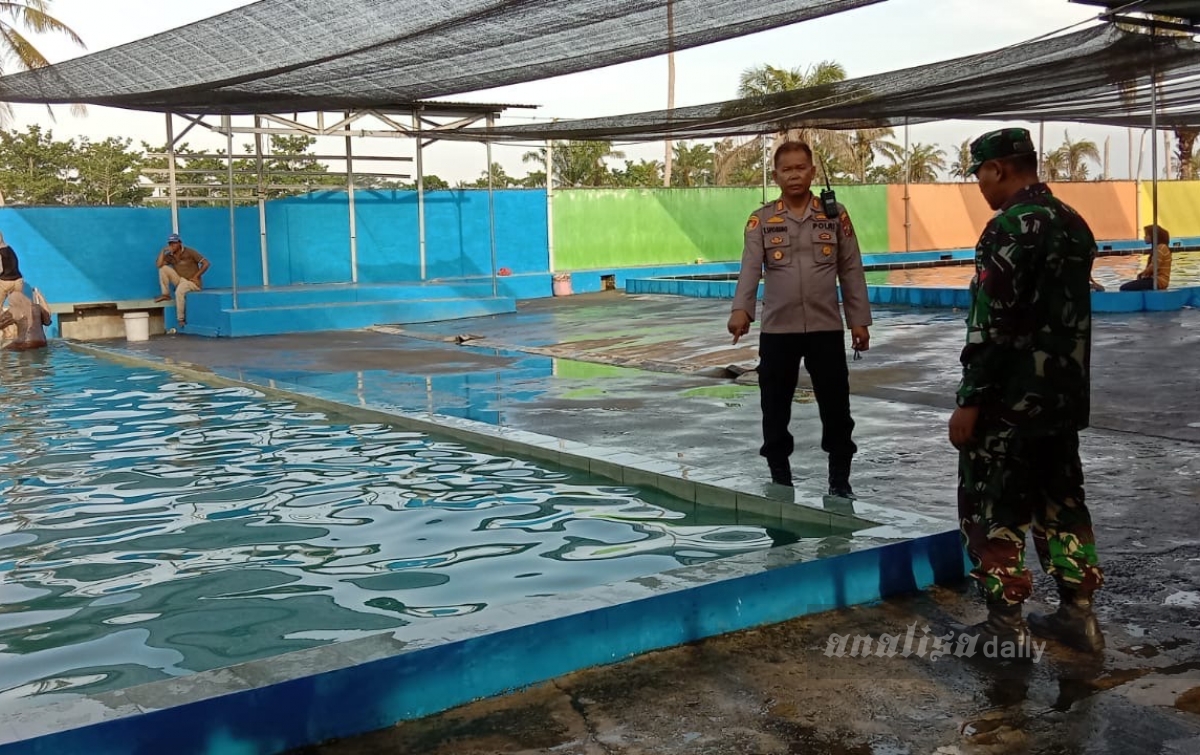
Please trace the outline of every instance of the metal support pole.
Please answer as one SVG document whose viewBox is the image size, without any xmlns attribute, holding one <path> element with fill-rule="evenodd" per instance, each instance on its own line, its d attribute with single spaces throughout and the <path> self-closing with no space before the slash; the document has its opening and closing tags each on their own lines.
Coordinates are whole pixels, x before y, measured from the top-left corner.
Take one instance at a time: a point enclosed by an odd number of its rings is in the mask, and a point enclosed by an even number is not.
<svg viewBox="0 0 1200 755">
<path fill-rule="evenodd" d="M 347 110 L 344 115 L 347 121 L 345 128 L 347 135 L 345 139 L 345 145 L 347 180 L 349 219 L 350 262 L 351 266 L 351 283 L 358 283 L 358 257 L 355 200 L 355 185 L 353 171 L 352 139 L 349 133 L 351 129 L 350 114 Z"/>
<path fill-rule="evenodd" d="M 1133 154 L 1132 137 L 1133 133 L 1131 127 L 1127 127 L 1127 133 L 1128 155 L 1127 169 L 1131 179 L 1133 178 Z"/>
<path fill-rule="evenodd" d="M 1045 180 L 1044 172 L 1045 164 L 1044 137 L 1044 121 L 1039 121 L 1039 135 L 1038 158 L 1038 174 L 1040 179 Z"/>
<path fill-rule="evenodd" d="M 257 201 L 259 224 L 262 283 L 264 288 L 269 287 L 269 262 L 267 228 L 265 208 L 265 190 L 263 154 L 263 145 L 261 129 L 261 116 L 255 116 L 255 153 L 258 184 Z"/>
<path fill-rule="evenodd" d="M 762 201 L 764 205 L 767 201 L 768 180 L 769 146 L 770 136 L 764 133 L 762 146 L 763 147 L 762 158 L 762 174 L 763 178 L 762 185 Z"/>
<path fill-rule="evenodd" d="M 1151 256 L 1153 267 L 1153 290 L 1157 290 L 1158 284 L 1158 258 L 1156 251 L 1158 240 L 1157 228 L 1159 223 L 1158 192 L 1157 137 L 1158 86 L 1156 69 L 1152 61 L 1151 68 L 1151 131 L 1152 193 L 1152 225 Z"/>
<path fill-rule="evenodd" d="M 227 154 L 230 228 L 232 299 L 233 309 L 238 309 L 237 253 L 236 244 L 236 218 L 234 197 L 233 142 L 232 117 L 226 114 L 222 119 L 227 137 Z"/>
<path fill-rule="evenodd" d="M 496 253 L 495 215 L 492 161 L 492 141 L 489 137 L 486 142 L 487 173 L 488 181 L 489 227 L 491 258 L 492 296 L 497 298 L 498 292 Z M 488 114 L 486 121 L 487 129 L 492 129 L 494 125 L 494 115 Z"/>
<path fill-rule="evenodd" d="M 904 164 L 904 201 L 905 219 L 904 223 L 905 231 L 905 251 L 909 252 L 911 248 L 911 241 L 910 194 L 909 190 L 911 158 L 909 144 L 909 127 L 907 117 L 904 122 L 904 151 L 905 155 Z"/>
<path fill-rule="evenodd" d="M 178 196 L 176 177 L 176 163 L 175 140 L 172 113 L 168 112 L 166 116 L 166 124 L 168 167 L 169 199 L 172 229 L 172 233 L 179 233 Z"/>
<path fill-rule="evenodd" d="M 415 158 L 417 175 L 416 179 L 419 249 L 419 270 L 420 280 L 425 280 L 427 276 L 426 237 L 423 163 L 423 151 L 420 114 L 419 110 L 414 110 L 413 115 L 414 128 L 416 136 L 416 151 Z"/>
<path fill-rule="evenodd" d="M 553 198 L 553 157 L 554 143 L 552 139 L 547 141 L 546 174 L 546 185 L 547 193 L 546 197 L 547 229 L 548 267 L 550 273 L 555 272 L 554 231 Z"/>
</svg>

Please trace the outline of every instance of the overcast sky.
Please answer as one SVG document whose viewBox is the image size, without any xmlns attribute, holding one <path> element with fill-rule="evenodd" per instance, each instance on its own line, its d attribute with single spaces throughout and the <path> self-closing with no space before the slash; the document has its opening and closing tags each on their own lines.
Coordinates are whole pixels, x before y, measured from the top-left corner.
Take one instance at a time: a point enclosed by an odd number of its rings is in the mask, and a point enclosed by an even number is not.
<svg viewBox="0 0 1200 755">
<path fill-rule="evenodd" d="M 685 106 L 734 98 L 740 72 L 749 67 L 766 63 L 785 68 L 804 67 L 823 60 L 838 60 L 855 77 L 999 48 L 1094 19 L 1099 8 L 1058 0 L 887 0 L 879 4 L 788 27 L 676 53 L 676 106 Z M 610 115 L 666 108 L 667 66 L 663 57 L 537 82 L 457 96 L 451 99 L 539 105 L 537 111 L 518 111 L 512 122 Z M 106 49 L 251 3 L 244 0 L 52 0 L 52 13 L 82 36 L 89 52 Z M 87 117 L 73 117 L 67 108 L 55 108 L 53 120 L 42 107 L 15 106 L 11 127 L 22 129 L 34 122 L 52 130 L 56 138 L 126 136 L 156 144 L 164 142 L 164 116 L 89 106 Z M 453 182 L 477 178 L 485 168 L 484 146 L 443 142 L 426 150 L 426 171 Z M 1115 178 L 1129 177 L 1130 140 L 1127 130 L 1064 124 L 1046 124 L 1045 143 L 1048 150 L 1061 143 L 1066 128 L 1074 139 L 1092 138 L 1103 151 L 1106 138 L 1110 140 L 1110 175 Z M 910 140 L 941 145 L 952 163 L 954 145 L 991 127 L 992 123 L 949 122 L 912 127 Z M 494 157 L 513 175 L 524 175 L 530 166 L 521 163 L 521 154 L 535 145 L 494 146 Z M 43 37 L 37 45 L 55 63 L 83 53 L 57 38 Z M 621 145 L 628 158 L 662 158 L 663 145 L 659 144 Z M 1149 177 L 1149 149 L 1146 145 L 1142 177 Z M 1134 169 L 1141 134 L 1133 133 Z M 390 154 L 394 146 L 377 148 L 381 154 Z M 400 148 L 411 154 L 411 143 Z M 201 144 L 189 135 L 193 148 Z"/>
</svg>

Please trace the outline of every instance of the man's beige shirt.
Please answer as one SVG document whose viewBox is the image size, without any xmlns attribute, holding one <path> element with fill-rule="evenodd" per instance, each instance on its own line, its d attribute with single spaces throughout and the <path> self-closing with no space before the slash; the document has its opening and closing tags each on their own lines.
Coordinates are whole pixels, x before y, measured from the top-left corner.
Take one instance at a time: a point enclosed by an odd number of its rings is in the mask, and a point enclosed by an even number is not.
<svg viewBox="0 0 1200 755">
<path fill-rule="evenodd" d="M 839 203 L 837 218 L 826 217 L 819 198 L 814 197 L 799 217 L 788 209 L 782 199 L 767 204 L 752 214 L 746 227 L 741 267 L 732 308 L 746 312 L 756 320 L 757 291 L 760 277 L 764 284 L 763 308 L 761 330 L 766 333 L 801 333 L 842 330 L 844 326 L 838 303 L 839 280 L 846 325 L 850 327 L 871 325 L 872 321 L 860 249 L 848 213 Z"/>
</svg>

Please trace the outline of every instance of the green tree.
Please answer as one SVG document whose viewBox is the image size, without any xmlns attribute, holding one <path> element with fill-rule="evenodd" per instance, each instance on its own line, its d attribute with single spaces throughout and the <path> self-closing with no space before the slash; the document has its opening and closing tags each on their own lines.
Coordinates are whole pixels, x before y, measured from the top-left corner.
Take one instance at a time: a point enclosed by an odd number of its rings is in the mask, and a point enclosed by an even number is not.
<svg viewBox="0 0 1200 755">
<path fill-rule="evenodd" d="M 81 38 L 70 28 L 49 14 L 50 0 L 0 0 L 0 74 L 8 74 L 26 70 L 47 67 L 50 63 L 31 41 L 26 34 L 52 34 L 64 36 L 72 43 L 81 48 L 85 47 Z M 6 103 L 0 106 L 0 122 L 7 122 L 11 115 L 11 110 Z M 72 107 L 73 112 L 81 114 L 85 111 L 82 106 Z"/>
<path fill-rule="evenodd" d="M 92 142 L 85 138 L 81 140 L 72 160 L 77 180 L 76 196 L 78 204 L 95 205 L 140 205 L 151 193 L 151 189 L 141 181 L 143 155 L 131 149 L 131 140 L 111 137 L 101 142 Z"/>
<path fill-rule="evenodd" d="M 636 164 L 626 159 L 624 170 L 613 169 L 609 183 L 616 186 L 633 188 L 644 187 L 642 188 L 661 187 L 663 183 L 664 164 L 660 161 L 642 159 Z"/>
<path fill-rule="evenodd" d="M 751 140 L 726 138 L 718 142 L 714 150 L 714 184 L 722 186 L 754 186 L 763 184 L 763 138 L 754 136 Z"/>
<path fill-rule="evenodd" d="M 68 203 L 74 196 L 75 182 L 72 166 L 74 143 L 54 140 L 51 131 L 43 132 L 40 126 L 31 125 L 23 133 L 15 130 L 0 132 L 0 196 L 5 204 L 42 205 L 58 205 Z"/>
<path fill-rule="evenodd" d="M 1176 161 L 1179 166 L 1178 178 L 1182 180 L 1191 180 L 1195 178 L 1196 174 L 1194 163 L 1194 150 L 1197 139 L 1200 135 L 1200 129 L 1186 128 L 1176 128 L 1175 132 L 1176 142 Z"/>
<path fill-rule="evenodd" d="M 913 183 L 929 183 L 936 182 L 940 171 L 946 168 L 944 150 L 934 145 L 913 143 L 907 153 L 902 152 L 894 158 L 891 167 L 877 169 L 876 176 L 889 183 L 903 183 L 905 178 L 905 167 L 908 167 L 908 182 Z"/>
<path fill-rule="evenodd" d="M 1064 131 L 1064 143 L 1047 157 L 1047 172 L 1051 163 L 1057 166 L 1061 165 L 1062 175 L 1056 178 L 1071 181 L 1087 181 L 1089 172 L 1088 161 L 1101 162 L 1100 152 L 1095 143 L 1089 140 L 1072 141 L 1069 136 L 1069 132 Z"/>
<path fill-rule="evenodd" d="M 530 171 L 524 178 L 518 179 L 518 184 L 524 188 L 542 188 L 546 187 L 546 175 L 545 171 Z"/>
<path fill-rule="evenodd" d="M 493 188 L 506 188 L 517 183 L 516 180 L 507 175 L 506 171 L 500 163 L 493 162 L 491 174 Z M 466 185 L 467 187 L 480 188 L 488 188 L 488 171 L 481 171 L 481 177 L 474 182 Z"/>
<path fill-rule="evenodd" d="M 680 142 L 673 145 L 673 184 L 682 187 L 708 186 L 713 184 L 714 164 L 714 152 L 712 146 L 707 144 L 690 145 L 686 142 Z"/>
<path fill-rule="evenodd" d="M 967 172 L 972 162 L 970 147 L 971 139 L 961 141 L 956 150 L 956 157 L 955 162 L 950 165 L 949 172 L 951 177 L 959 178 L 960 180 L 965 182 L 969 177 Z"/>
<path fill-rule="evenodd" d="M 567 188 L 586 187 L 598 187 L 610 185 L 612 181 L 612 175 L 605 161 L 612 159 L 623 159 L 625 154 L 612 148 L 612 143 L 608 141 L 570 141 L 553 142 L 553 173 L 555 185 Z M 522 158 L 523 162 L 540 164 L 545 170 L 547 161 L 547 148 L 542 148 L 538 150 L 526 152 Z"/>
</svg>

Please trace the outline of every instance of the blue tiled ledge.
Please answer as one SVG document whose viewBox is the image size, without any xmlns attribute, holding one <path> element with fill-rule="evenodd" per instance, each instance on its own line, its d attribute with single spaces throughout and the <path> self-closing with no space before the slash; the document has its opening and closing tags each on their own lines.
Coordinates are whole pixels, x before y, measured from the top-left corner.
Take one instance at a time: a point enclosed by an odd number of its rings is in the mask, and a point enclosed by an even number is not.
<svg viewBox="0 0 1200 755">
<path fill-rule="evenodd" d="M 0 728 L 0 755 L 44 755 L 48 753 L 214 755 L 265 755 L 387 727 L 399 721 L 427 716 L 471 701 L 519 689 L 584 668 L 617 662 L 652 650 L 916 590 L 962 577 L 964 566 L 957 530 L 896 542 L 859 543 L 832 557 L 815 557 L 813 544 L 798 544 L 720 560 L 574 594 L 497 607 L 481 617 L 459 617 L 213 671 L 91 696 L 76 696 L 5 713 L 6 726 Z"/>
<path fill-rule="evenodd" d="M 1092 292 L 1093 311 L 1099 313 L 1122 313 L 1148 311 L 1173 311 L 1188 307 L 1200 307 L 1200 286 L 1179 288 L 1158 292 Z M 964 288 L 869 285 L 867 290 L 871 303 L 883 305 L 965 309 L 970 303 L 968 290 Z M 736 281 L 713 281 L 676 278 L 629 279 L 626 290 L 631 294 L 656 294 L 733 300 Z M 764 289 L 760 282 L 757 296 L 761 299 Z"/>
</svg>

